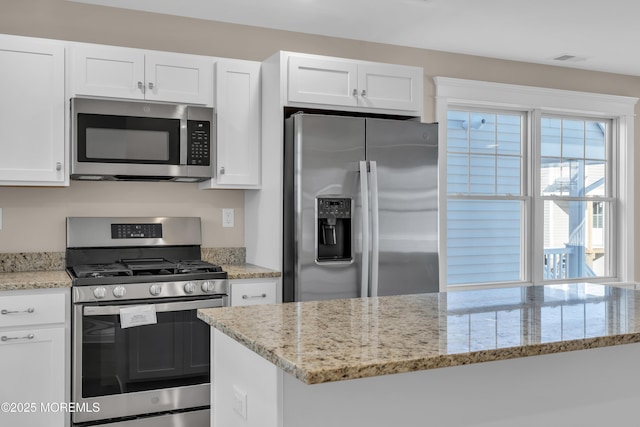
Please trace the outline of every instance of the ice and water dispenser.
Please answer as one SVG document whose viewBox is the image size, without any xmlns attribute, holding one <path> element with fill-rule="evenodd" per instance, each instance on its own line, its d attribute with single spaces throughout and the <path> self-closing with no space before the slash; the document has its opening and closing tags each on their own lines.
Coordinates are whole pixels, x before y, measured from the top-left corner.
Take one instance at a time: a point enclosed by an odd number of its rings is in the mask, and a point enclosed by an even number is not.
<svg viewBox="0 0 640 427">
<path fill-rule="evenodd" d="M 317 243 L 316 260 L 319 262 L 350 262 L 352 258 L 352 199 L 343 197 L 319 197 L 317 200 Z"/>
</svg>

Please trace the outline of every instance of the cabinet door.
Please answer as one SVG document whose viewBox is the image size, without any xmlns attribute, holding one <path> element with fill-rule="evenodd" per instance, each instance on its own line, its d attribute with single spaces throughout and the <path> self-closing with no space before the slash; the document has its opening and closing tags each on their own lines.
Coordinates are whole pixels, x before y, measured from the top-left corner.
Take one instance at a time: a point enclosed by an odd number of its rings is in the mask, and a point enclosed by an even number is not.
<svg viewBox="0 0 640 427">
<path fill-rule="evenodd" d="M 346 62 L 323 59 L 291 56 L 288 62 L 288 101 L 353 107 L 357 106 L 357 83 L 357 64 L 350 62 Z"/>
<path fill-rule="evenodd" d="M 196 104 L 211 105 L 213 97 L 213 61 L 197 59 L 187 55 L 156 54 L 147 53 L 145 62 L 146 100 L 152 100 Z"/>
<path fill-rule="evenodd" d="M 131 49 L 113 47 L 76 45 L 72 49 L 72 65 L 73 75 L 71 80 L 72 88 L 72 96 L 82 95 L 137 99 L 144 99 L 144 53 Z"/>
<path fill-rule="evenodd" d="M 65 139 L 64 48 L 62 44 L 0 35 L 0 118 L 0 184 L 17 185 L 61 185 L 67 182 L 65 171 Z"/>
<path fill-rule="evenodd" d="M 360 64 L 358 68 L 358 98 L 359 106 L 363 107 L 384 109 L 403 110 L 410 112 L 420 112 L 422 95 L 422 68 L 383 64 Z"/>
<path fill-rule="evenodd" d="M 11 331 L 0 331 L 0 361 L 0 377 L 3 385 L 0 389 L 0 401 L 9 403 L 8 411 L 3 410 L 0 414 L 1 424 L 14 427 L 64 427 L 69 411 L 61 410 L 59 404 L 69 402 L 65 395 L 65 375 L 68 371 L 64 363 L 65 347 L 65 327 L 58 328 Z"/>
<path fill-rule="evenodd" d="M 228 185 L 255 188 L 260 185 L 260 63 L 249 61 L 239 61 L 225 60 L 216 64 L 216 114 L 217 118 L 216 183 L 220 185 Z"/>
</svg>

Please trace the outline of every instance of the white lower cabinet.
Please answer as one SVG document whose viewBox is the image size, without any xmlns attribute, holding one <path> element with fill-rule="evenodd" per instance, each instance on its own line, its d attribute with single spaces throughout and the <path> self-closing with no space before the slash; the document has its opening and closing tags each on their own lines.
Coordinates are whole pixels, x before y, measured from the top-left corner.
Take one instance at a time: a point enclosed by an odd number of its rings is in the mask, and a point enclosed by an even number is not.
<svg viewBox="0 0 640 427">
<path fill-rule="evenodd" d="M 241 280 L 230 280 L 230 306 L 244 306 L 276 303 L 277 299 L 276 294 L 278 280 L 256 279 L 243 279 Z"/>
<path fill-rule="evenodd" d="M 9 291 L 0 293 L 0 377 L 3 381 L 0 390 L 0 425 L 16 427 L 64 427 L 70 424 L 69 397 L 68 331 L 69 327 L 67 319 L 69 301 L 68 290 L 57 290 L 52 292 L 34 291 Z"/>
</svg>

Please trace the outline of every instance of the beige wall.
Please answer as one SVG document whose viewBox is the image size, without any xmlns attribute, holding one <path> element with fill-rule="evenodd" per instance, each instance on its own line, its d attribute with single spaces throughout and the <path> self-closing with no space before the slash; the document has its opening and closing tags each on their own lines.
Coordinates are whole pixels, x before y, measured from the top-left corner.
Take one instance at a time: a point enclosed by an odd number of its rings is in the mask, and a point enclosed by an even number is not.
<svg viewBox="0 0 640 427">
<path fill-rule="evenodd" d="M 434 121 L 433 75 L 640 97 L 640 77 L 635 77 L 539 65 L 324 37 L 140 12 L 115 9 L 75 3 L 62 0 L 2 0 L 0 4 L 0 33 L 107 44 L 262 61 L 280 49 L 384 62 L 421 66 L 425 69 L 426 121 Z M 236 191 L 199 191 L 187 184 L 188 189 L 178 184 L 74 183 L 67 189 L 30 189 L 0 188 L 0 206 L 3 210 L 5 227 L 0 232 L 0 253 L 30 250 L 62 250 L 64 246 L 63 234 L 57 230 L 42 237 L 31 228 L 35 219 L 39 230 L 62 227 L 66 215 L 135 214 L 168 214 L 201 215 L 206 217 L 205 244 L 209 246 L 243 246 L 243 234 L 239 226 L 229 231 L 220 227 L 220 207 L 242 208 L 242 194 Z M 640 141 L 640 124 L 636 123 L 636 140 Z M 640 251 L 636 251 L 636 265 L 640 260 Z M 142 199 L 138 196 L 140 188 L 144 190 Z M 640 234 L 640 226 L 636 225 L 636 232 Z"/>
</svg>

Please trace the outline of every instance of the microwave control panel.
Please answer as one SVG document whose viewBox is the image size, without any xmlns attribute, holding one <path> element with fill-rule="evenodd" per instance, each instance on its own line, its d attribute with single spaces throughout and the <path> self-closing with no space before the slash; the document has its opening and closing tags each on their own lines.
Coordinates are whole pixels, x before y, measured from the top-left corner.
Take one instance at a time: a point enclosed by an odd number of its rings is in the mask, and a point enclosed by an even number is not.
<svg viewBox="0 0 640 427">
<path fill-rule="evenodd" d="M 210 121 L 188 120 L 187 129 L 188 133 L 187 156 L 187 165 L 202 166 L 210 166 Z"/>
</svg>

